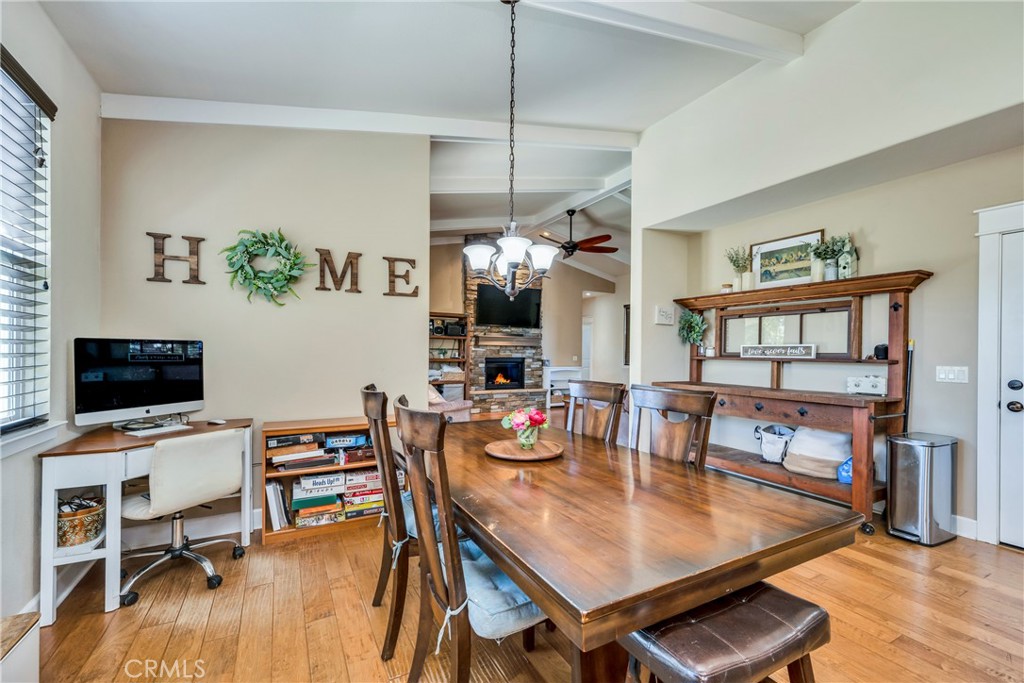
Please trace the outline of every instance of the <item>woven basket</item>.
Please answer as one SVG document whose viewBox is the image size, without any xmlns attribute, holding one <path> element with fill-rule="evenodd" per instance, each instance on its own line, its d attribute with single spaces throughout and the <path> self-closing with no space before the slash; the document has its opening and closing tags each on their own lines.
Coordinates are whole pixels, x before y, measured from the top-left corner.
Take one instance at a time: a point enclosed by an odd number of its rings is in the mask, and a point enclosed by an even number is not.
<svg viewBox="0 0 1024 683">
<path fill-rule="evenodd" d="M 101 498 L 88 499 L 98 502 L 98 506 L 72 512 L 59 512 L 57 522 L 57 547 L 72 547 L 95 540 L 103 532 L 105 521 L 105 501 Z"/>
</svg>

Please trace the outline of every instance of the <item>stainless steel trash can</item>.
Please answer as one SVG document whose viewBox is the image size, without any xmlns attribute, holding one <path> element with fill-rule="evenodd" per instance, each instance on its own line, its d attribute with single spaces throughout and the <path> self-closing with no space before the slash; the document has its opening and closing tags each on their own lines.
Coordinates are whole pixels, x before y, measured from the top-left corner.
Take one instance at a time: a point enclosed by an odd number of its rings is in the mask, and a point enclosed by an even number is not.
<svg viewBox="0 0 1024 683">
<path fill-rule="evenodd" d="M 913 432 L 888 436 L 887 519 L 888 531 L 891 535 L 928 546 L 933 546 L 953 539 L 956 535 L 953 531 L 954 480 L 955 464 L 958 443 L 955 437 Z"/>
</svg>

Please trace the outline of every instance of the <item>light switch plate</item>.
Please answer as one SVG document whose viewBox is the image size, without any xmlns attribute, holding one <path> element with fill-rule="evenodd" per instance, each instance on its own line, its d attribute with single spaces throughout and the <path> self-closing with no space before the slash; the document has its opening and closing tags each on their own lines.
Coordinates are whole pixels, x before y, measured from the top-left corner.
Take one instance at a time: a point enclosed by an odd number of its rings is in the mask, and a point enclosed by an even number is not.
<svg viewBox="0 0 1024 683">
<path fill-rule="evenodd" d="M 969 371 L 967 366 L 936 366 L 936 381 L 947 383 L 969 383 Z"/>
<path fill-rule="evenodd" d="M 673 308 L 656 305 L 655 308 L 655 324 L 660 325 L 673 325 L 675 322 L 675 313 Z"/>
</svg>

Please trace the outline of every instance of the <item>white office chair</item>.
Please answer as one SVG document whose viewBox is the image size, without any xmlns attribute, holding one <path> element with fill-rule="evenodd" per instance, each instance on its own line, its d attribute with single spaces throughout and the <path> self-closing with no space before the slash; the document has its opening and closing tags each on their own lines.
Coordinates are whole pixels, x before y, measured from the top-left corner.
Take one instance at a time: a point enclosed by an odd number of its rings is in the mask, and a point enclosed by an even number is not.
<svg viewBox="0 0 1024 683">
<path fill-rule="evenodd" d="M 182 510 L 216 500 L 240 491 L 242 481 L 242 454 L 244 447 L 244 429 L 235 429 L 164 439 L 155 443 L 149 479 L 149 493 L 124 497 L 122 504 L 122 517 L 137 520 L 152 520 L 171 513 L 172 544 L 164 551 L 134 553 L 126 557 L 160 555 L 156 559 L 134 572 L 123 585 L 120 594 L 120 603 L 126 606 L 134 604 L 138 599 L 138 593 L 130 589 L 145 573 L 171 559 L 187 558 L 201 565 L 207 576 L 207 584 L 210 589 L 216 589 L 223 582 L 208 559 L 192 550 L 216 543 L 234 543 L 233 558 L 240 559 L 245 550 L 232 539 L 214 539 L 191 545 L 184 533 L 184 518 Z"/>
</svg>

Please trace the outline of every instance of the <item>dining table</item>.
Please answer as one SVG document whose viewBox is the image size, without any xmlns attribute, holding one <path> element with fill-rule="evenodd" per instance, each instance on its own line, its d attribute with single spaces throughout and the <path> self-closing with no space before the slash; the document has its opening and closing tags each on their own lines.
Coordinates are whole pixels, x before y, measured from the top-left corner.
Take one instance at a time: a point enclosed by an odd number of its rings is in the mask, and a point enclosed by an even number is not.
<svg viewBox="0 0 1024 683">
<path fill-rule="evenodd" d="M 562 446 L 562 455 L 544 461 L 512 461 L 485 454 L 485 445 L 515 436 L 494 420 L 447 424 L 444 446 L 453 505 L 458 525 L 527 594 L 570 641 L 572 681 L 624 681 L 628 655 L 615 639 L 855 542 L 855 532 L 864 516 L 847 508 L 718 471 L 705 470 L 553 427 L 542 430 L 541 440 Z"/>
</svg>

